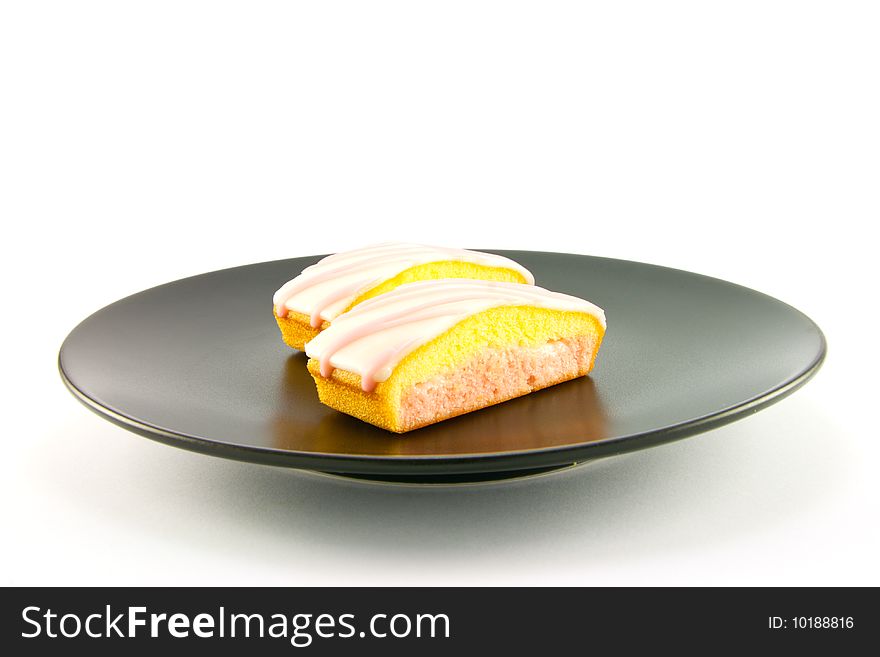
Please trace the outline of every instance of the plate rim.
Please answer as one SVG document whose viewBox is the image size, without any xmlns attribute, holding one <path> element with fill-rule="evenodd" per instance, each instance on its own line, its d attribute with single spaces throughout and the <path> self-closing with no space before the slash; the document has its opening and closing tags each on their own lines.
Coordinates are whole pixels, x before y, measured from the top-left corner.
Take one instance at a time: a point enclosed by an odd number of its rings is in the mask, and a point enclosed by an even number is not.
<svg viewBox="0 0 880 657">
<path fill-rule="evenodd" d="M 202 454 L 246 462 L 331 473 L 375 474 L 441 474 L 525 470 L 542 467 L 572 465 L 587 460 L 642 450 L 680 440 L 716 429 L 755 413 L 785 398 L 803 386 L 817 373 L 825 359 L 828 346 L 820 330 L 821 350 L 812 364 L 797 376 L 781 385 L 746 401 L 718 412 L 652 431 L 633 434 L 597 441 L 511 452 L 478 453 L 458 455 L 365 455 L 306 452 L 265 447 L 231 444 L 152 426 L 108 408 L 80 391 L 68 378 L 59 359 L 59 371 L 64 384 L 77 400 L 99 416 L 124 429 L 160 443 Z M 406 472 L 400 468 L 413 468 Z"/>
</svg>

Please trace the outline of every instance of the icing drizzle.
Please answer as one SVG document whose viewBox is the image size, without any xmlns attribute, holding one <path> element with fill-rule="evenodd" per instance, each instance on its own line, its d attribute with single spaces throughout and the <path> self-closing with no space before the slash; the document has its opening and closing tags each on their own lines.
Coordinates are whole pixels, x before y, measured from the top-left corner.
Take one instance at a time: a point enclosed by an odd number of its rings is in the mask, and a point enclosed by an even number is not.
<svg viewBox="0 0 880 657">
<path fill-rule="evenodd" d="M 592 303 L 579 298 L 538 287 L 513 283 L 459 279 L 446 279 L 415 282 L 403 285 L 387 293 L 365 301 L 335 319 L 331 326 L 305 345 L 306 355 L 319 361 L 321 375 L 328 378 L 336 368 L 360 374 L 362 389 L 368 392 L 374 390 L 377 383 L 387 380 L 398 363 L 408 354 L 446 331 L 467 317 L 494 307 L 520 305 L 588 313 L 596 317 L 602 326 L 606 325 L 604 312 Z"/>
<path fill-rule="evenodd" d="M 274 295 L 273 302 L 276 314 L 284 318 L 290 310 L 309 315 L 312 327 L 317 328 L 325 321 L 333 321 L 360 295 L 379 284 L 416 265 L 442 261 L 463 261 L 485 266 L 511 269 L 521 274 L 529 284 L 534 284 L 534 278 L 529 271 L 514 261 L 502 256 L 467 250 L 402 243 L 386 243 L 331 255 L 304 269 L 301 274 L 281 287 Z"/>
</svg>

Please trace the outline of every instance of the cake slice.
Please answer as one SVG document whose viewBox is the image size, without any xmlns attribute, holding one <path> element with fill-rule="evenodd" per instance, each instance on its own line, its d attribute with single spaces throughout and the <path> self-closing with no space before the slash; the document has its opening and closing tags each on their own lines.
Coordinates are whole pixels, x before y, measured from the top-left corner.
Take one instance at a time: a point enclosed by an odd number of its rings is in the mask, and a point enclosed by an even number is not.
<svg viewBox="0 0 880 657">
<path fill-rule="evenodd" d="M 590 373 L 606 329 L 604 311 L 586 300 L 537 287 L 503 282 L 446 279 L 409 283 L 362 303 L 341 316 L 305 346 L 309 370 L 316 383 L 321 403 L 392 432 L 402 433 L 513 398 Z"/>
<path fill-rule="evenodd" d="M 528 270 L 506 257 L 474 251 L 401 243 L 387 243 L 328 256 L 311 266 L 279 289 L 273 297 L 275 315 L 285 343 L 299 350 L 337 317 L 353 306 L 410 282 L 434 279 L 475 279 L 512 282 L 534 285 L 534 278 Z"/>
</svg>

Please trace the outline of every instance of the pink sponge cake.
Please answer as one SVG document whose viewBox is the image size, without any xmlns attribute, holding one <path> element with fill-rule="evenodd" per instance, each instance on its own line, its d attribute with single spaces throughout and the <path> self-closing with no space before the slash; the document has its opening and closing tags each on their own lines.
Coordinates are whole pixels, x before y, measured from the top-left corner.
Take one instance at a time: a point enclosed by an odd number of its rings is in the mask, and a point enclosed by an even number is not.
<svg viewBox="0 0 880 657">
<path fill-rule="evenodd" d="M 538 287 L 502 282 L 446 279 L 410 283 L 363 302 L 338 318 L 305 346 L 309 370 L 315 380 L 321 403 L 393 432 L 405 432 L 590 373 L 606 329 L 604 312 L 588 301 Z"/>
</svg>

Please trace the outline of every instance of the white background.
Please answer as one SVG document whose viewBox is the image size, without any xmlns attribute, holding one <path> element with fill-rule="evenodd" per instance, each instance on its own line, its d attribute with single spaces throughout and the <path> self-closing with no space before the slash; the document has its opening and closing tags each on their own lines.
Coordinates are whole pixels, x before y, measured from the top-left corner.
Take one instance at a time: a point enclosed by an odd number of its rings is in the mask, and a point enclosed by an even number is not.
<svg viewBox="0 0 880 657">
<path fill-rule="evenodd" d="M 880 437 L 877 430 L 877 269 L 872 228 L 880 216 L 880 20 L 873 2 L 341 2 L 178 2 L 8 2 L 0 10 L 0 214 L 3 224 L 2 373 L 2 584 L 880 584 Z M 559 250 L 653 262 L 728 279 L 776 296 L 808 313 L 825 331 L 831 346 L 825 367 L 808 386 L 769 410 L 705 435 L 543 479 L 493 486 L 432 490 L 345 483 L 298 472 L 220 460 L 153 443 L 102 421 L 70 397 L 56 373 L 57 350 L 70 328 L 103 305 L 152 285 L 226 266 L 340 250 L 394 238 L 469 247 Z"/>
</svg>

